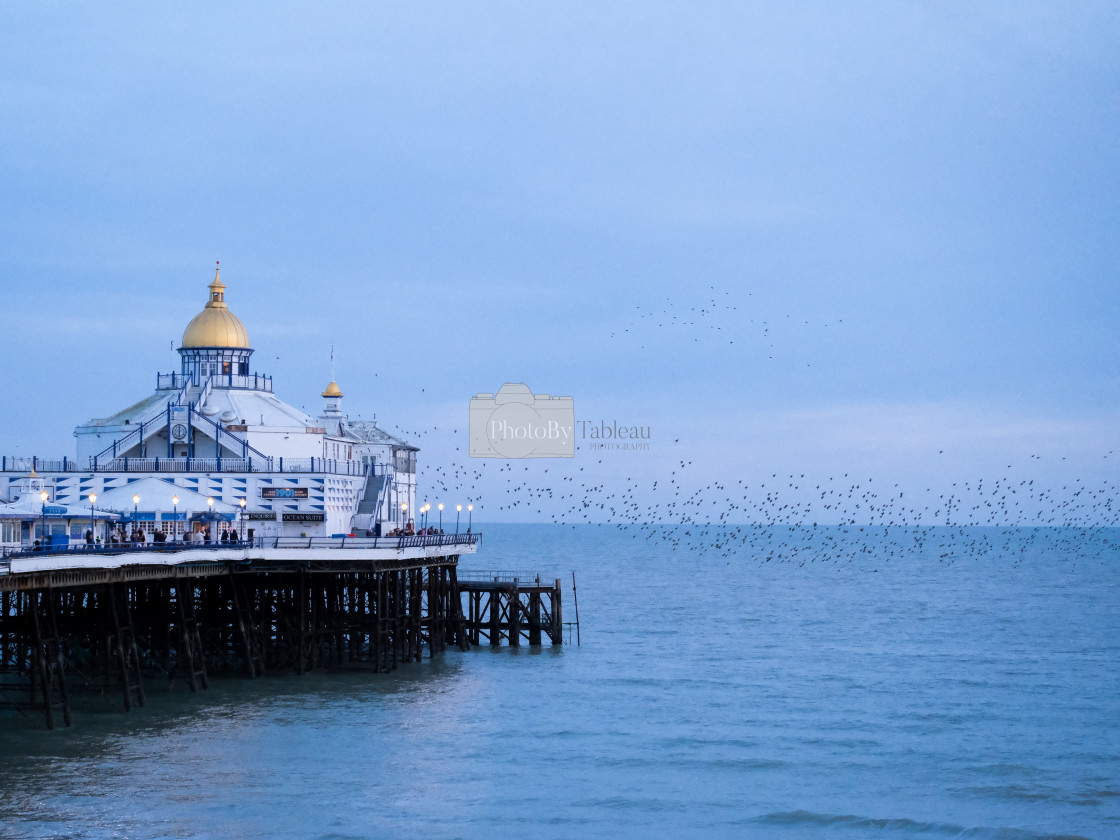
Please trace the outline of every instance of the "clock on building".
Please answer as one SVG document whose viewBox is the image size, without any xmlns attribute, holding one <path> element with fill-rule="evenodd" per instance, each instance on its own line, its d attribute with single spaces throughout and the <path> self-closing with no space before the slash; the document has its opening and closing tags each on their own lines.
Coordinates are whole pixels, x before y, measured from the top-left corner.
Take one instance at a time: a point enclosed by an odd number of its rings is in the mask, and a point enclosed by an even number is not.
<svg viewBox="0 0 1120 840">
<path fill-rule="evenodd" d="M 185 425 L 181 423 L 177 423 L 172 428 L 172 436 L 177 440 L 182 440 L 186 437 L 187 429 Z"/>
</svg>

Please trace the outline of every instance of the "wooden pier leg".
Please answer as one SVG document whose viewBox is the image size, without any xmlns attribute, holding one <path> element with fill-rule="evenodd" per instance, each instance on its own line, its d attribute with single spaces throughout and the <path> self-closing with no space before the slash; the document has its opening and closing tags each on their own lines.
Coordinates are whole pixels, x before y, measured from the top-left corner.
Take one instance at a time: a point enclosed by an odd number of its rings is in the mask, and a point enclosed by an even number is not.
<svg viewBox="0 0 1120 840">
<path fill-rule="evenodd" d="M 125 711 L 131 711 L 134 693 L 137 705 L 144 706 L 145 700 L 139 662 L 139 653 L 135 640 L 135 635 L 129 607 L 129 593 L 125 584 L 115 583 L 107 586 L 107 605 L 109 613 L 109 624 L 113 640 L 113 645 L 119 665 L 124 707 Z"/>
<path fill-rule="evenodd" d="M 492 646 L 499 646 L 501 639 L 502 590 L 497 586 L 489 592 L 489 644 Z"/>
<path fill-rule="evenodd" d="M 415 588 L 413 602 L 415 609 L 413 620 L 416 642 L 415 657 L 414 661 L 422 661 L 423 642 L 424 606 L 424 569 L 420 568 L 414 571 L 414 584 Z M 432 641 L 431 636 L 433 629 L 429 623 L 429 649 L 431 650 Z M 429 619 L 431 605 L 429 603 Z M 438 640 L 434 643 L 438 646 Z"/>
<path fill-rule="evenodd" d="M 371 572 L 361 574 L 361 612 L 364 629 L 359 642 L 364 653 L 364 660 L 376 663 L 375 646 L 374 640 L 376 635 L 374 622 L 375 606 L 376 576 Z"/>
<path fill-rule="evenodd" d="M 454 636 L 453 640 L 462 652 L 470 649 L 470 642 L 462 609 L 462 600 L 457 578 L 457 568 L 453 565 L 448 568 L 448 602 L 450 610 Z"/>
<path fill-rule="evenodd" d="M 441 593 L 440 588 L 441 568 L 437 566 L 428 566 L 427 571 L 427 615 L 429 654 L 430 658 L 434 658 L 437 652 L 442 651 L 443 629 L 440 606 Z"/>
<path fill-rule="evenodd" d="M 439 630 L 438 634 L 440 650 L 445 651 L 449 640 L 453 640 L 453 628 L 450 619 L 452 612 L 449 596 L 450 591 L 448 574 L 449 570 L 446 565 L 441 565 L 438 570 L 437 581 L 437 602 Z"/>
<path fill-rule="evenodd" d="M 46 727 L 53 730 L 55 726 L 53 694 L 53 681 L 51 680 L 47 655 L 44 649 L 44 640 L 39 613 L 39 603 L 42 598 L 42 592 L 34 592 L 29 600 L 29 610 L 32 618 L 31 675 L 31 692 L 30 699 L 33 704 L 36 699 L 36 688 L 42 699 L 42 707 L 44 712 Z"/>
<path fill-rule="evenodd" d="M 481 603 L 480 602 L 481 597 L 479 593 L 471 590 L 467 590 L 467 627 L 471 643 L 476 645 L 480 644 L 479 629 Z"/>
<path fill-rule="evenodd" d="M 296 601 L 293 611 L 293 616 L 298 622 L 298 674 L 305 675 L 307 668 L 307 645 L 306 632 L 309 616 L 307 569 L 301 566 L 299 573 Z"/>
<path fill-rule="evenodd" d="M 408 571 L 395 572 L 396 579 L 395 620 L 395 634 L 397 638 L 397 643 L 396 647 L 398 652 L 397 662 L 403 664 L 410 661 L 410 633 L 408 601 L 409 596 L 408 587 Z"/>
<path fill-rule="evenodd" d="M 352 663 L 359 661 L 362 643 L 360 594 L 359 585 L 359 576 L 356 572 L 348 576 L 347 596 L 347 608 L 348 624 L 347 639 L 348 661 Z"/>
<path fill-rule="evenodd" d="M 142 707 L 146 704 L 146 698 L 141 675 L 139 650 L 136 641 L 135 629 L 133 625 L 130 591 L 127 585 L 121 584 L 124 626 L 128 636 L 128 645 L 136 677 L 136 702 Z"/>
<path fill-rule="evenodd" d="M 398 628 L 399 572 L 390 571 L 385 573 L 386 581 L 386 611 L 384 621 L 386 636 L 386 672 L 390 672 L 396 668 L 399 660 L 400 650 L 399 651 L 400 641 Z"/>
<path fill-rule="evenodd" d="M 397 615 L 397 632 L 400 642 L 399 648 L 400 654 L 398 661 L 402 664 L 412 662 L 412 640 L 411 613 L 409 607 L 410 600 L 409 571 L 404 571 L 397 574 L 398 584 Z"/>
<path fill-rule="evenodd" d="M 0 668 L 7 668 L 11 665 L 10 654 L 12 640 L 8 631 L 8 621 L 10 614 L 10 592 L 4 589 L 0 594 Z"/>
<path fill-rule="evenodd" d="M 374 575 L 375 590 L 374 611 L 373 657 L 375 665 L 375 673 L 381 673 L 384 669 L 385 647 L 383 643 L 384 639 L 384 624 L 385 606 L 387 598 L 387 585 L 384 573 Z"/>
<path fill-rule="evenodd" d="M 521 623 L 521 611 L 520 594 L 516 577 L 508 592 L 509 605 L 508 610 L 509 624 L 508 622 L 509 631 L 508 644 L 512 647 L 520 647 Z"/>
<path fill-rule="evenodd" d="M 345 600 L 345 575 L 332 575 L 331 584 L 332 588 L 330 604 L 331 612 L 331 666 L 337 666 L 342 664 L 345 644 L 344 640 L 346 623 Z"/>
<path fill-rule="evenodd" d="M 553 646 L 562 645 L 563 637 L 562 605 L 561 592 L 561 583 L 560 579 L 555 579 L 554 586 L 551 595 L 551 625 L 549 631 L 550 640 Z"/>
<path fill-rule="evenodd" d="M 423 590 L 422 585 L 423 569 L 415 569 L 408 572 L 409 588 L 408 608 L 409 612 L 410 640 L 409 661 L 421 661 L 423 644 L 422 624 L 423 620 L 422 609 Z"/>
<path fill-rule="evenodd" d="M 178 659 L 185 665 L 191 691 L 196 692 L 199 688 L 208 689 L 208 680 L 195 610 L 195 586 L 192 578 L 183 578 L 175 581 L 175 596 L 179 618 L 181 652 Z"/>
<path fill-rule="evenodd" d="M 236 577 L 231 567 L 228 576 L 228 581 L 230 588 L 230 598 L 234 622 L 239 632 L 244 660 L 246 664 L 247 676 L 252 679 L 262 672 L 263 668 L 259 671 L 257 666 L 259 659 L 254 653 L 253 644 L 251 617 L 248 612 L 248 605 L 242 605 L 243 597 Z"/>
<path fill-rule="evenodd" d="M 530 592 L 529 599 L 528 621 L 529 627 L 529 645 L 541 646 L 541 597 L 538 589 Z"/>
<path fill-rule="evenodd" d="M 56 725 L 55 710 L 61 709 L 65 726 L 71 726 L 72 720 L 65 679 L 64 662 L 58 633 L 53 592 L 50 588 L 31 592 L 26 602 L 32 619 L 32 645 L 31 700 L 34 705 L 36 688 L 40 694 L 47 728 L 54 729 Z M 57 688 L 60 698 L 56 703 L 54 695 Z"/>
<path fill-rule="evenodd" d="M 54 639 L 54 667 L 63 712 L 64 724 L 68 726 L 72 725 L 72 718 L 65 672 L 65 661 L 63 656 L 61 638 L 59 631 L 54 600 L 54 589 L 47 589 L 47 620 L 50 631 Z"/>
<path fill-rule="evenodd" d="M 438 637 L 440 632 L 439 611 L 438 601 L 439 597 L 439 574 L 437 566 L 429 566 L 421 571 L 422 584 L 426 578 L 426 585 L 424 589 L 424 599 L 426 603 L 426 614 L 424 618 L 426 622 L 428 633 L 429 658 L 434 658 L 438 648 Z"/>
<path fill-rule="evenodd" d="M 266 663 L 270 663 L 273 657 L 274 625 L 275 606 L 277 597 L 276 586 L 273 578 L 263 573 L 260 577 L 259 594 L 258 634 L 259 652 L 263 671 Z"/>
<path fill-rule="evenodd" d="M 319 641 L 321 637 L 321 622 L 323 599 L 322 575 L 313 575 L 309 572 L 307 577 L 309 597 L 308 628 L 307 634 L 308 640 L 308 668 L 313 670 L 321 664 L 321 653 Z"/>
</svg>

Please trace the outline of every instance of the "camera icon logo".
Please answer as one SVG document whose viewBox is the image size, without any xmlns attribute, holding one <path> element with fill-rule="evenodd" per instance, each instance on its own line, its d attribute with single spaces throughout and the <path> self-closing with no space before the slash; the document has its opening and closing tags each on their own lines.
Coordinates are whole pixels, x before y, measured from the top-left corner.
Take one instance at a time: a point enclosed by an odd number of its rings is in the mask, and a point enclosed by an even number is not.
<svg viewBox="0 0 1120 840">
<path fill-rule="evenodd" d="M 536 394 L 524 383 L 505 383 L 496 394 L 480 393 L 471 399 L 469 410 L 469 456 L 478 458 L 487 457 L 510 459 L 533 458 L 574 458 L 574 398 Z"/>
</svg>

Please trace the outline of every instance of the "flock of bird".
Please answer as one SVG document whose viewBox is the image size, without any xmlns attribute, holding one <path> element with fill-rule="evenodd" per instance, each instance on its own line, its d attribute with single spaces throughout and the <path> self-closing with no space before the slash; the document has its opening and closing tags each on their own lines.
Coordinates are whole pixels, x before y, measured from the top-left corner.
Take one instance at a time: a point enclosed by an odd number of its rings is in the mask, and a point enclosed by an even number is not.
<svg viewBox="0 0 1120 840">
<path fill-rule="evenodd" d="M 940 492 L 930 487 L 911 492 L 899 485 L 846 474 L 816 477 L 803 473 L 771 474 L 746 480 L 703 480 L 687 458 L 678 458 L 661 478 L 642 481 L 627 475 L 611 477 L 618 460 L 608 463 L 577 448 L 576 458 L 549 460 L 452 459 L 443 463 L 422 461 L 418 481 L 422 498 L 475 503 L 475 521 L 539 521 L 572 526 L 587 524 L 627 531 L 633 539 L 658 543 L 669 550 L 767 562 L 853 562 L 873 552 L 879 560 L 918 553 L 943 563 L 995 553 L 1019 556 L 1083 539 L 1086 533 L 1120 527 L 1118 486 L 1108 480 L 1094 487 L 1077 480 L 1058 487 L 1042 487 L 1035 479 L 1006 477 L 955 482 Z M 407 432 L 416 441 L 440 435 L 439 428 Z M 457 436 L 459 429 L 443 430 Z"/>
<path fill-rule="evenodd" d="M 634 309 L 630 319 L 624 326 L 610 333 L 610 339 L 636 338 L 641 349 L 646 349 L 646 337 L 654 327 L 658 330 L 658 341 L 678 344 L 689 339 L 694 345 L 711 340 L 730 346 L 735 345 L 737 336 L 742 347 L 745 338 L 763 341 L 768 358 L 772 359 L 775 348 L 774 335 L 794 324 L 801 327 L 815 326 L 808 321 L 789 314 L 775 320 L 768 318 L 744 318 L 736 314 L 740 308 L 730 301 L 730 292 L 718 293 L 713 284 L 703 300 L 692 301 L 687 307 L 668 297 L 657 307 L 651 309 L 639 304 Z M 837 324 L 843 324 L 843 319 L 836 319 Z M 825 323 L 823 327 L 828 328 L 831 324 Z"/>
<path fill-rule="evenodd" d="M 1058 487 L 1045 487 L 1033 478 L 1012 478 L 1020 471 L 1009 468 L 1006 476 L 955 482 L 945 488 L 909 488 L 863 476 L 792 473 L 710 481 L 686 456 L 666 465 L 659 478 L 642 480 L 626 475 L 620 456 L 604 459 L 578 446 L 574 459 L 528 460 L 467 459 L 464 430 L 434 427 L 396 430 L 412 443 L 435 443 L 435 450 L 454 454 L 420 461 L 418 501 L 473 502 L 476 522 L 535 521 L 575 526 L 585 524 L 624 530 L 634 539 L 657 543 L 669 550 L 767 562 L 853 562 L 873 552 L 879 560 L 916 554 L 946 563 L 993 553 L 1023 556 L 1078 540 L 1091 533 L 1102 540 L 1103 551 L 1116 551 L 1104 529 L 1120 527 L 1120 505 L 1115 484 L 1107 480 L 1094 487 L 1077 480 Z M 769 320 L 743 321 L 729 297 L 709 286 L 709 294 L 683 307 L 668 299 L 656 309 L 637 308 L 626 326 L 610 335 L 640 339 L 649 327 L 674 330 L 698 343 L 707 334 L 734 345 L 736 336 L 764 340 L 773 352 L 772 326 Z"/>
</svg>

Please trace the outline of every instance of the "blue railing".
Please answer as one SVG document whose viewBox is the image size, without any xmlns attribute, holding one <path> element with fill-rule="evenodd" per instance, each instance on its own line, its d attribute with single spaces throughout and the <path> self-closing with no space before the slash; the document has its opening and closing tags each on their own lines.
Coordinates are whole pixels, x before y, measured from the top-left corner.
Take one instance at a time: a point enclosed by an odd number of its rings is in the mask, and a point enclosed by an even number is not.
<svg viewBox="0 0 1120 840">
<path fill-rule="evenodd" d="M 187 421 L 192 427 L 197 423 L 210 426 L 210 435 L 215 443 L 215 458 L 220 454 L 223 434 L 235 442 L 234 446 L 225 445 L 233 452 L 240 448 L 242 457 L 255 456 L 259 459 L 268 459 L 267 455 L 250 445 L 246 439 L 230 431 L 201 411 L 214 387 L 252 387 L 259 385 L 261 390 L 271 391 L 271 379 L 260 375 L 244 376 L 210 374 L 201 384 L 201 389 L 195 400 L 187 404 L 183 403 L 193 382 L 184 377 L 181 381 L 171 379 L 173 383 L 182 385 L 182 389 L 175 399 L 157 407 L 135 423 L 135 428 L 119 438 L 114 440 L 92 458 L 94 470 L 102 458 L 115 460 L 134 446 L 142 446 L 151 429 L 161 429 L 170 425 L 172 408 L 186 405 L 188 412 Z M 234 379 L 243 381 L 235 384 Z"/>
<path fill-rule="evenodd" d="M 273 381 L 271 376 L 260 374 L 209 374 L 214 380 L 214 387 L 259 390 L 271 393 L 273 389 Z M 199 377 L 177 373 L 157 374 L 157 390 L 182 389 L 200 384 Z"/>
<path fill-rule="evenodd" d="M 355 476 L 365 475 L 369 465 L 357 460 L 344 460 L 315 457 L 311 458 L 116 458 L 94 463 L 92 457 L 89 463 L 83 465 L 71 458 L 45 459 L 36 457 L 2 456 L 0 460 L 0 472 L 15 472 L 26 473 L 33 469 L 39 473 L 96 472 L 113 472 L 136 473 L 167 472 L 187 473 L 192 472 L 314 473 Z M 380 470 L 384 466 L 374 465 Z"/>
</svg>

